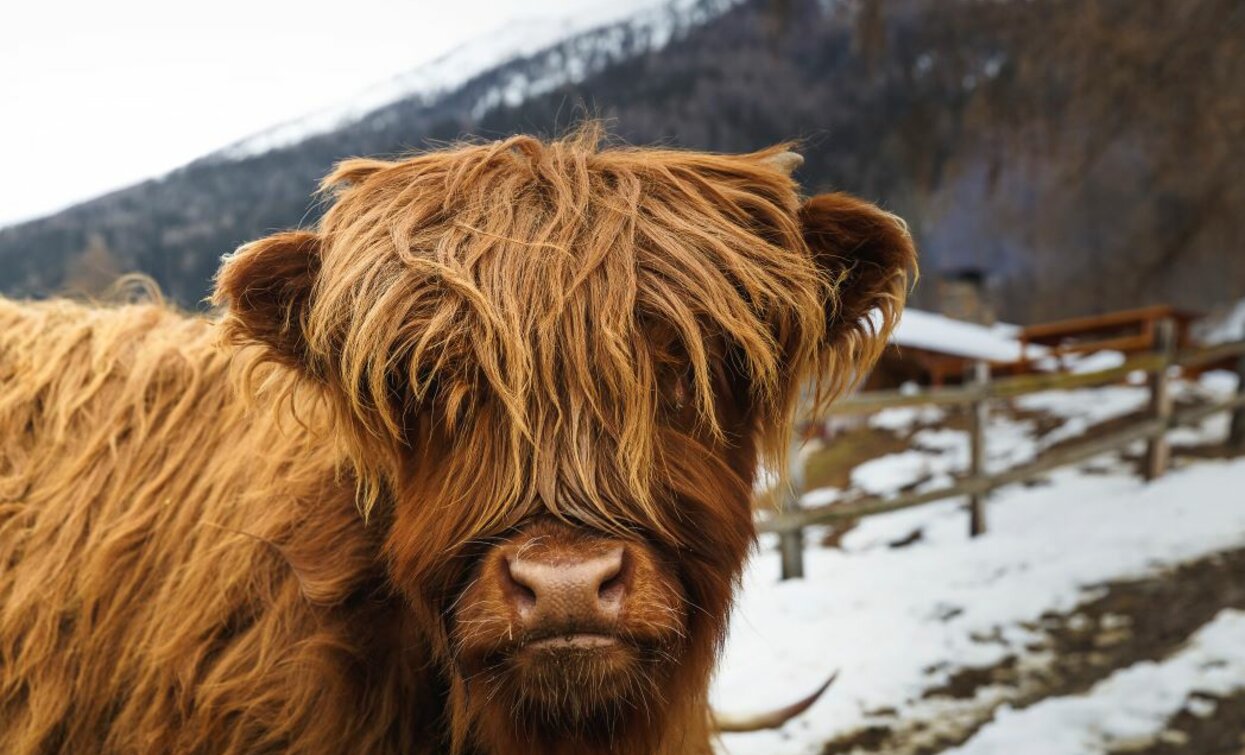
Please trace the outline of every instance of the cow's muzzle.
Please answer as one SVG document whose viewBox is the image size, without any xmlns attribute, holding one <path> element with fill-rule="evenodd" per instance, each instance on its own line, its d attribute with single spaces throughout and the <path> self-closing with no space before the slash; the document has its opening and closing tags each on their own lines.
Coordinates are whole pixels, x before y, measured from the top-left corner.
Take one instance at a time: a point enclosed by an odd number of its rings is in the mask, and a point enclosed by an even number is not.
<svg viewBox="0 0 1245 755">
<path fill-rule="evenodd" d="M 653 547 L 639 540 L 624 540 L 546 517 L 536 520 L 486 550 L 476 567 L 474 577 L 459 599 L 454 615 L 457 657 L 466 667 L 488 667 L 507 660 L 520 673 L 556 674 L 577 672 L 575 662 L 593 663 L 599 673 L 607 674 L 610 668 L 620 671 L 645 655 L 665 655 L 684 639 L 686 631 L 686 601 L 675 573 Z"/>
<path fill-rule="evenodd" d="M 522 634 L 528 637 L 527 646 L 552 651 L 575 651 L 605 647 L 615 640 L 614 631 L 623 613 L 633 575 L 624 545 L 606 543 L 581 543 L 578 547 L 547 550 L 522 546 L 510 549 L 501 560 L 498 579 L 503 583 L 503 592 Z"/>
</svg>

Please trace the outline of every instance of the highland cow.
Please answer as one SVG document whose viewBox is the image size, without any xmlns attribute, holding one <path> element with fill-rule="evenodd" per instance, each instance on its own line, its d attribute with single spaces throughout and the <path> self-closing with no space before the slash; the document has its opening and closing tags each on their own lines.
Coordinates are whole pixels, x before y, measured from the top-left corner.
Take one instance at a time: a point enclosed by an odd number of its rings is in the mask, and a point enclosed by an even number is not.
<svg viewBox="0 0 1245 755">
<path fill-rule="evenodd" d="M 216 283 L 217 316 L 193 316 L 156 302 L 94 307 L 68 301 L 0 302 L 0 753 L 706 753 L 712 745 L 706 692 L 741 569 L 755 538 L 750 496 L 757 467 L 782 468 L 797 401 L 808 390 L 820 407 L 852 385 L 875 359 L 902 306 L 915 255 L 903 222 L 869 204 L 837 193 L 800 200 L 787 144 L 744 156 L 604 145 L 592 125 L 556 141 L 522 137 L 431 151 L 395 161 L 348 159 L 324 181 L 333 201 L 314 230 L 285 231 L 246 245 L 224 261 Z"/>
</svg>

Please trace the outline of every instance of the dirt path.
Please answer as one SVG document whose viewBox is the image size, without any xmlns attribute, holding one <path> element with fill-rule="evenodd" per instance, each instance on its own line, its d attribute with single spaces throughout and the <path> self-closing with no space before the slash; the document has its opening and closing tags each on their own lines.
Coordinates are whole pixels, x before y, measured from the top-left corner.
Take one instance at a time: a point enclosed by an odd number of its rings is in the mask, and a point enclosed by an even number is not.
<svg viewBox="0 0 1245 755">
<path fill-rule="evenodd" d="M 933 755 L 967 740 L 992 719 L 994 711 L 1002 702 L 1021 709 L 1046 698 L 1083 693 L 1116 670 L 1147 660 L 1161 660 L 1179 649 L 1186 640 L 1225 607 L 1245 608 L 1245 549 L 1222 553 L 1149 578 L 1103 585 L 1096 596 L 1068 614 L 1046 614 L 1033 628 L 1045 637 L 1024 657 L 1012 656 L 991 667 L 959 669 L 946 684 L 926 691 L 926 699 L 941 706 L 935 722 L 887 722 L 885 711 L 879 713 L 877 723 L 827 743 L 822 754 L 859 753 L 886 753 L 890 755 Z M 1219 701 L 1208 700 L 1174 716 L 1160 740 L 1144 748 L 1126 751 L 1148 755 L 1245 755 L 1245 697 L 1244 693 Z"/>
<path fill-rule="evenodd" d="M 1111 755 L 1245 755 L 1245 692 L 1223 698 L 1206 695 L 1196 697 L 1198 704 L 1194 710 L 1183 710 L 1169 720 L 1166 728 L 1155 742 L 1139 749 L 1117 750 Z"/>
</svg>

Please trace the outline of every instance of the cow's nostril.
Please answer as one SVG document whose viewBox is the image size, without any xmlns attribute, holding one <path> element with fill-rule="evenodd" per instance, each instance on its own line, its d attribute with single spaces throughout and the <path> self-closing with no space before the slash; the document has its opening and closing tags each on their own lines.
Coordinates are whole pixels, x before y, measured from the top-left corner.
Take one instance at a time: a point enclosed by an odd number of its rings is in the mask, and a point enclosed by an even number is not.
<svg viewBox="0 0 1245 755">
<path fill-rule="evenodd" d="M 598 600 L 605 604 L 616 604 L 620 602 L 626 590 L 624 579 L 624 553 L 620 546 L 605 559 L 605 568 L 600 572 L 601 579 L 597 592 Z"/>
<path fill-rule="evenodd" d="M 530 574 L 526 574 L 522 567 L 516 570 L 515 566 L 516 560 L 512 557 L 502 561 L 502 579 L 506 594 L 522 612 L 530 610 L 536 606 L 538 597 L 534 588 L 525 581 L 525 577 L 530 579 Z"/>
<path fill-rule="evenodd" d="M 616 603 L 621 600 L 625 591 L 625 586 L 620 574 L 602 583 L 598 591 L 598 599 L 603 603 Z"/>
</svg>

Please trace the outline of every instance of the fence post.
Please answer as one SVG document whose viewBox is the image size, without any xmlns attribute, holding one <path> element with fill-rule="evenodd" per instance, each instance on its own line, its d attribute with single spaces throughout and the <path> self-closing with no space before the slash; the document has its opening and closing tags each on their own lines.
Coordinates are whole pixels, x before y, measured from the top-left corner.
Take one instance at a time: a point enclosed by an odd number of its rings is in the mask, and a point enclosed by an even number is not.
<svg viewBox="0 0 1245 755">
<path fill-rule="evenodd" d="M 989 403 L 986 395 L 991 377 L 989 364 L 983 360 L 972 363 L 966 376 L 971 384 L 982 388 L 982 394 L 972 402 L 970 409 L 969 427 L 970 439 L 970 454 L 968 474 L 970 479 L 976 479 L 985 475 L 985 456 L 986 428 L 988 421 Z M 985 503 L 986 492 L 980 492 L 969 495 L 970 537 L 976 537 L 986 533 Z"/>
<path fill-rule="evenodd" d="M 1233 411 L 1228 438 L 1228 448 L 1238 451 L 1245 452 L 1245 406 L 1239 406 Z M 1237 356 L 1236 371 L 1238 380 L 1237 389 L 1237 397 L 1245 397 L 1245 352 Z"/>
<path fill-rule="evenodd" d="M 781 579 L 785 580 L 804 577 L 804 537 L 802 529 L 785 530 L 779 534 L 779 543 L 781 558 Z M 797 433 L 789 450 L 789 460 L 788 484 L 785 488 L 780 506 L 780 512 L 794 512 L 800 508 L 800 498 L 804 485 L 804 471 L 799 452 L 801 444 Z"/>
<path fill-rule="evenodd" d="M 1146 481 L 1152 481 L 1162 476 L 1167 470 L 1170 459 L 1170 450 L 1166 435 L 1172 414 L 1172 398 L 1170 389 L 1169 368 L 1172 363 L 1176 347 L 1174 321 L 1169 318 L 1163 318 L 1156 323 L 1154 350 L 1163 357 L 1160 367 L 1149 375 L 1150 403 L 1150 414 L 1152 418 L 1161 420 L 1162 426 L 1159 432 L 1149 439 L 1145 456 L 1143 474 Z"/>
</svg>

